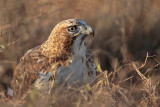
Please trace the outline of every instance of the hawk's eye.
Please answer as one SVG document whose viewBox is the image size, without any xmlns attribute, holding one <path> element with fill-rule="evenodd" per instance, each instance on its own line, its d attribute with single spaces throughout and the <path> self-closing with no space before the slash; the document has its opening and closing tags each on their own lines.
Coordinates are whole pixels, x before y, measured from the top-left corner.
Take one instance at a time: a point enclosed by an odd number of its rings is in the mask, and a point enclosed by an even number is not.
<svg viewBox="0 0 160 107">
<path fill-rule="evenodd" d="M 77 29 L 77 26 L 72 26 L 68 28 L 68 31 L 73 32 Z"/>
</svg>

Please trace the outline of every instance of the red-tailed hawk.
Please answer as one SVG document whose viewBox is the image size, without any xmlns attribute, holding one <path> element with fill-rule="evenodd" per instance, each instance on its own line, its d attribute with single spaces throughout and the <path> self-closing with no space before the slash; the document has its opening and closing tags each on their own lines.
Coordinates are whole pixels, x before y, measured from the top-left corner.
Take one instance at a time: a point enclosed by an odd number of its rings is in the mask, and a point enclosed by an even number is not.
<svg viewBox="0 0 160 107">
<path fill-rule="evenodd" d="M 92 57 L 88 51 L 84 40 L 87 35 L 94 35 L 94 31 L 93 30 L 85 21 L 78 19 L 69 19 L 63 21 L 56 25 L 52 32 L 51 33 L 47 41 L 46 41 L 41 45 L 27 51 L 25 55 L 21 58 L 19 63 L 16 69 L 15 80 L 13 86 L 15 86 L 18 93 L 22 94 L 25 91 L 31 88 L 36 88 L 43 91 L 44 93 L 48 93 L 49 91 L 53 91 L 54 88 L 59 86 L 63 84 L 63 85 L 67 87 L 68 86 L 72 87 L 73 86 L 80 86 L 87 83 L 91 81 L 95 78 L 96 74 L 96 67 L 93 61 Z"/>
</svg>

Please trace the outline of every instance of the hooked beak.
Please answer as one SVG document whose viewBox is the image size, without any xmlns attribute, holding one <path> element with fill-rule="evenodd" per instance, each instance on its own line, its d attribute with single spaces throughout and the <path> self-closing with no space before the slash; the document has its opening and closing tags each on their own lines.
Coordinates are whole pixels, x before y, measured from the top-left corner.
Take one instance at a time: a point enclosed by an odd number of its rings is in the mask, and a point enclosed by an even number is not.
<svg viewBox="0 0 160 107">
<path fill-rule="evenodd" d="M 94 30 L 92 29 L 93 28 L 88 25 L 85 25 L 83 29 L 83 31 L 79 32 L 73 36 L 75 37 L 81 34 L 90 35 L 92 35 L 94 38 Z"/>
<path fill-rule="evenodd" d="M 85 25 L 85 29 L 84 34 L 91 35 L 94 37 L 94 32 L 93 28 L 88 25 Z"/>
</svg>

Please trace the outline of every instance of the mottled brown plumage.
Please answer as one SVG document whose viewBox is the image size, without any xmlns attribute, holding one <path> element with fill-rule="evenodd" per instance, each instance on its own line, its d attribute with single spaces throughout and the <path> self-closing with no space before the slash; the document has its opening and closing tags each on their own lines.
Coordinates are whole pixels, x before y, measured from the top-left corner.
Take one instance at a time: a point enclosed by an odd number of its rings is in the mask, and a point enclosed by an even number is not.
<svg viewBox="0 0 160 107">
<path fill-rule="evenodd" d="M 91 27 L 86 24 L 87 23 L 79 19 L 68 19 L 57 24 L 51 33 L 47 41 L 46 41 L 41 45 L 34 48 L 28 51 L 27 52 L 20 60 L 19 64 L 17 65 L 14 80 L 12 83 L 13 84 L 14 92 L 15 95 L 20 95 L 20 96 L 29 89 L 33 87 L 35 87 L 41 90 L 46 92 L 43 93 L 47 93 L 50 89 L 52 85 L 50 85 L 54 82 L 54 87 L 55 87 L 63 83 L 66 78 L 70 75 L 71 75 L 67 82 L 66 81 L 66 85 L 74 86 L 75 84 L 79 86 L 92 80 L 93 80 L 96 74 L 96 70 L 95 66 L 93 62 L 93 59 L 89 53 L 84 42 L 84 38 L 88 35 L 93 35 L 93 31 Z M 79 82 L 75 83 L 73 83 L 77 81 Z"/>
</svg>

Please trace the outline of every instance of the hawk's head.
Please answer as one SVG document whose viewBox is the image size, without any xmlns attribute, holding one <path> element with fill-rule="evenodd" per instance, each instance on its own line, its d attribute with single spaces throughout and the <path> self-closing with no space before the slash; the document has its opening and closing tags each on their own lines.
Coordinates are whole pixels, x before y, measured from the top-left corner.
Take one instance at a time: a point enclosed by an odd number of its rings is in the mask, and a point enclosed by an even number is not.
<svg viewBox="0 0 160 107">
<path fill-rule="evenodd" d="M 56 25 L 53 31 L 53 33 L 57 33 L 61 34 L 62 32 L 68 34 L 66 35 L 70 35 L 72 39 L 73 38 L 74 38 L 82 34 L 83 35 L 94 35 L 94 32 L 92 28 L 84 21 L 80 19 L 67 19 L 69 20 L 65 20 Z"/>
<path fill-rule="evenodd" d="M 79 48 L 82 44 L 84 40 L 84 39 L 87 35 L 91 35 L 94 36 L 94 32 L 92 28 L 84 21 L 79 19 L 67 19 L 69 20 L 65 20 L 57 24 L 51 33 L 48 39 L 45 43 L 41 45 L 42 49 L 42 53 L 47 56 L 50 57 L 58 57 L 65 56 L 71 53 L 71 49 L 74 48 Z"/>
</svg>

